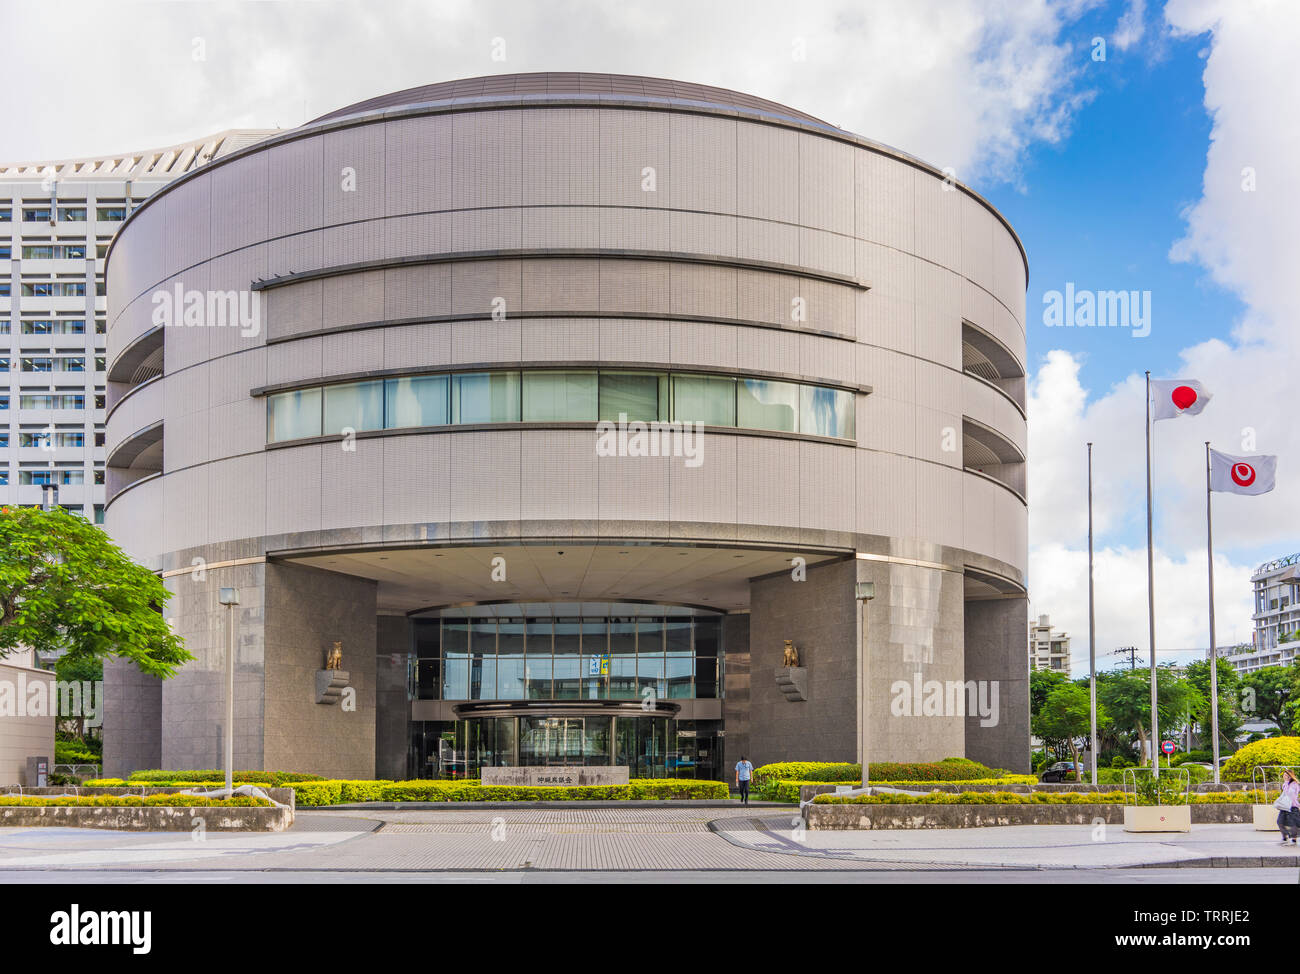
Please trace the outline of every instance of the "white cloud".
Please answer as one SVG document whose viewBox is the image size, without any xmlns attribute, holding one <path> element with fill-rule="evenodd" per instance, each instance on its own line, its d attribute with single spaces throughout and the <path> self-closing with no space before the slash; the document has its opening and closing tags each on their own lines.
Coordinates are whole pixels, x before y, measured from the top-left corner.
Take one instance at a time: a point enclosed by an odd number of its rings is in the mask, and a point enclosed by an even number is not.
<svg viewBox="0 0 1300 974">
<path fill-rule="evenodd" d="M 9 161 L 67 157 L 166 145 L 236 125 L 290 127 L 339 107 L 382 93 L 459 77 L 545 70 L 637 73 L 719 85 L 771 98 L 953 169 L 965 180 L 1014 177 L 1027 144 L 1062 139 L 1084 94 L 1076 90 L 1076 66 L 1087 59 L 1061 40 L 1063 26 L 1096 2 L 1083 0 L 1052 6 L 1039 0 L 989 0 L 961 4 L 932 0 L 790 4 L 782 0 L 701 4 L 692 0 L 663 0 L 655 4 L 611 4 L 589 0 L 527 4 L 480 0 L 433 4 L 411 0 L 372 5 L 319 3 L 134 4 L 128 17 L 109 4 L 51 1 L 5 7 L 6 37 L 43 37 L 58 29 L 58 70 L 49 70 L 49 45 L 17 44 L 8 59 L 12 98 L 0 142 L 0 158 Z M 505 61 L 492 60 L 494 38 L 505 40 Z M 193 60 L 196 38 L 202 41 L 204 60 Z M 807 51 L 803 61 L 793 57 L 797 42 Z"/>
<path fill-rule="evenodd" d="M 1266 549 L 1283 556 L 1300 547 L 1300 533 L 1294 513 L 1300 506 L 1300 429 L 1289 406 L 1300 357 L 1300 330 L 1295 329 L 1294 277 L 1300 262 L 1300 167 L 1300 127 L 1294 122 L 1300 79 L 1292 67 L 1293 41 L 1300 29 L 1300 5 L 1234 0 L 1171 0 L 1164 13 L 1175 34 L 1212 32 L 1204 74 L 1206 107 L 1214 118 L 1201 199 L 1186 212 L 1187 234 L 1171 249 L 1171 259 L 1202 263 L 1214 281 L 1238 294 L 1246 306 L 1242 319 L 1220 337 L 1184 348 L 1171 375 L 1203 379 L 1215 395 L 1204 413 L 1155 425 L 1158 646 L 1206 646 L 1204 440 L 1227 452 L 1279 454 L 1278 489 L 1257 498 L 1215 494 L 1215 545 L 1218 552 Z M 1145 485 L 1142 375 L 1134 374 L 1112 389 L 1091 398 L 1078 382 L 1078 361 L 1066 352 L 1053 351 L 1035 375 L 1030 400 L 1031 590 L 1036 610 L 1076 621 L 1086 611 L 1084 442 L 1093 439 L 1097 524 L 1102 543 L 1110 531 L 1129 539 L 1144 536 Z M 1145 646 L 1145 549 L 1116 548 L 1104 571 L 1098 570 L 1098 613 L 1099 651 L 1117 639 Z M 1242 638 L 1250 631 L 1249 575 L 1254 566 L 1215 558 L 1219 642 Z M 1243 168 L 1255 171 L 1255 191 L 1243 191 Z M 1143 343 L 1118 334 L 1114 340 L 1133 343 L 1133 357 L 1140 360 Z M 1156 317 L 1153 329 L 1177 327 Z M 1254 447 L 1244 440 L 1253 431 Z"/>
<path fill-rule="evenodd" d="M 1113 37 L 1113 46 L 1120 51 L 1125 51 L 1141 40 L 1145 32 L 1145 0 L 1129 0 L 1127 7 L 1117 23 Z"/>
<path fill-rule="evenodd" d="M 1119 660 L 1111 655 L 1116 648 L 1135 645 L 1140 651 L 1139 660 L 1149 660 L 1146 560 L 1146 547 L 1104 547 L 1094 551 L 1097 669 L 1113 669 Z M 1157 660 L 1161 663 L 1175 661 L 1175 651 L 1208 648 L 1208 591 L 1206 551 L 1203 546 L 1181 552 L 1176 558 L 1157 551 L 1155 570 Z M 1087 549 L 1068 547 L 1051 541 L 1034 550 L 1036 575 L 1032 595 L 1033 612 L 1050 614 L 1053 629 L 1067 632 L 1071 638 L 1072 673 L 1076 676 L 1087 675 L 1088 645 L 1087 585 Z M 1215 553 L 1216 631 L 1220 647 L 1249 641 L 1252 597 L 1248 586 L 1226 584 L 1249 569 Z"/>
</svg>

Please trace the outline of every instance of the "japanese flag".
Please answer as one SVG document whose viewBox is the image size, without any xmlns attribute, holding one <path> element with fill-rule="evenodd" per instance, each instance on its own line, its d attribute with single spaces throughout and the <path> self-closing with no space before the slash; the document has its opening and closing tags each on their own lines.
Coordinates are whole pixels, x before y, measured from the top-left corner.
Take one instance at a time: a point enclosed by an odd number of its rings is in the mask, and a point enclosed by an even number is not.
<svg viewBox="0 0 1300 974">
<path fill-rule="evenodd" d="M 1198 380 L 1173 379 L 1171 380 L 1151 380 L 1151 388 L 1153 403 L 1153 421 L 1171 418 L 1185 414 L 1199 414 L 1212 396 Z"/>
<path fill-rule="evenodd" d="M 1274 489 L 1277 457 L 1272 455 L 1233 456 L 1210 449 L 1210 490 L 1215 491 L 1251 495 L 1266 493 Z"/>
</svg>

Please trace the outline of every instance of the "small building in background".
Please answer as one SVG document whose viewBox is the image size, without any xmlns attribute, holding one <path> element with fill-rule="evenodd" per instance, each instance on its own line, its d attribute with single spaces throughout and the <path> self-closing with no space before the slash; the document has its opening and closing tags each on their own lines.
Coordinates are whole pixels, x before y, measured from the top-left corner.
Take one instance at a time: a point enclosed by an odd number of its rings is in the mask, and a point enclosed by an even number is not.
<svg viewBox="0 0 1300 974">
<path fill-rule="evenodd" d="M 1049 670 L 1062 672 L 1068 676 L 1070 672 L 1070 638 L 1066 633 L 1052 631 L 1049 615 L 1044 614 L 1039 616 L 1036 622 L 1031 620 L 1029 630 L 1029 642 L 1028 649 L 1030 670 Z"/>
<path fill-rule="evenodd" d="M 1272 665 L 1289 665 L 1296 659 L 1296 651 L 1300 646 L 1300 552 L 1262 565 L 1252 575 L 1254 602 L 1253 620 L 1255 625 L 1253 655 L 1258 657 L 1253 668 Z"/>
<path fill-rule="evenodd" d="M 54 768 L 55 718 L 52 712 L 54 672 L 36 667 L 32 651 L 22 650 L 0 660 L 0 786 L 16 785 L 35 786 L 37 781 L 29 780 L 27 768 L 29 758 L 44 758 L 47 762 L 47 772 Z"/>
</svg>

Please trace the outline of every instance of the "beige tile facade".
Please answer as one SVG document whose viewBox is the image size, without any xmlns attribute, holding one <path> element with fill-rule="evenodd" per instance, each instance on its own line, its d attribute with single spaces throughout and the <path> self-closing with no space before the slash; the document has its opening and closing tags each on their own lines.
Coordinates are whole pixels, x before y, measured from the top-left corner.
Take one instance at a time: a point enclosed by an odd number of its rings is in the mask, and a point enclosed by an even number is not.
<svg viewBox="0 0 1300 974">
<path fill-rule="evenodd" d="M 691 546 L 739 543 L 751 549 L 881 554 L 898 560 L 887 579 L 893 636 L 869 637 L 883 667 L 919 665 L 944 680 L 963 674 L 963 600 L 982 596 L 1024 598 L 1028 516 L 1024 496 L 963 462 L 962 428 L 967 418 L 995 432 L 1022 464 L 1026 440 L 1023 403 L 963 369 L 963 321 L 978 327 L 1023 364 L 1026 266 L 1015 234 L 985 202 L 923 163 L 821 124 L 741 110 L 592 97 L 559 105 L 464 101 L 309 125 L 210 167 L 162 192 L 124 226 L 109 260 L 109 361 L 149 330 L 154 292 L 175 286 L 241 291 L 282 276 L 307 276 L 263 290 L 261 329 L 166 328 L 166 374 L 151 386 L 113 389 L 120 403 L 108 419 L 110 452 L 152 422 L 164 422 L 163 470 L 112 496 L 107 526 L 127 551 L 162 571 L 242 545 L 259 554 L 405 543 L 512 545 L 524 537 L 591 546 L 613 539 Z M 708 462 L 694 471 L 669 458 L 594 458 L 590 428 L 463 429 L 360 437 L 350 450 L 334 439 L 266 449 L 261 389 L 391 371 L 554 362 L 766 375 L 857 388 L 854 442 L 713 431 Z M 963 722 L 954 719 L 899 747 L 900 755 L 964 753 Z M 768 647 L 753 652 L 754 707 L 767 695 Z M 272 660 L 265 658 L 266 732 L 272 729 Z M 858 638 L 852 611 L 834 639 Z M 824 593 L 788 611 L 816 613 Z M 398 611 L 379 583 L 378 611 Z M 123 470 L 109 482 L 119 488 L 142 472 Z M 749 723 L 754 742 L 763 741 L 757 708 Z M 286 752 L 268 736 L 262 759 Z M 770 585 L 753 584 L 750 612 Z M 545 585 L 520 597 L 553 598 Z M 941 565 L 914 570 L 909 557 Z"/>
</svg>

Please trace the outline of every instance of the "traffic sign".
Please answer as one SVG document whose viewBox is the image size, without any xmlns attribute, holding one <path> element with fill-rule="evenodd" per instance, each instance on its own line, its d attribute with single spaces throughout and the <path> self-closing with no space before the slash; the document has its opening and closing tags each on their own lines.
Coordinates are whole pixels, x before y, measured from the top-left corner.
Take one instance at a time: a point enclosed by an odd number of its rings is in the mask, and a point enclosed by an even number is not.
<svg viewBox="0 0 1300 974">
<path fill-rule="evenodd" d="M 1167 755 L 1173 754 L 1176 749 L 1176 743 L 1172 740 L 1164 740 L 1161 745 L 1163 753 Z"/>
</svg>

